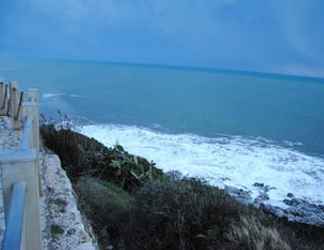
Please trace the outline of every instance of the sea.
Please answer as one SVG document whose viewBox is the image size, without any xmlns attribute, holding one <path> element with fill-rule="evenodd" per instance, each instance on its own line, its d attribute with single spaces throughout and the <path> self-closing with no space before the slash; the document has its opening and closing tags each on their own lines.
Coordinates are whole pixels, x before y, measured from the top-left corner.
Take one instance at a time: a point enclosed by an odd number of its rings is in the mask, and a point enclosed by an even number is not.
<svg viewBox="0 0 324 250">
<path fill-rule="evenodd" d="M 213 185 L 221 187 L 232 186 L 249 192 L 253 198 L 258 196 L 260 183 L 270 187 L 268 204 L 285 208 L 284 198 L 290 193 L 313 204 L 324 205 L 324 79 L 215 69 L 100 62 L 18 58 L 0 59 L 0 80 L 17 80 L 21 89 L 38 88 L 41 92 L 41 112 L 50 119 L 63 114 L 76 123 L 76 130 L 88 136 L 93 137 L 108 146 L 120 144 L 131 153 L 142 156 L 153 161 L 165 171 L 179 171 L 184 175 L 204 178 Z"/>
</svg>

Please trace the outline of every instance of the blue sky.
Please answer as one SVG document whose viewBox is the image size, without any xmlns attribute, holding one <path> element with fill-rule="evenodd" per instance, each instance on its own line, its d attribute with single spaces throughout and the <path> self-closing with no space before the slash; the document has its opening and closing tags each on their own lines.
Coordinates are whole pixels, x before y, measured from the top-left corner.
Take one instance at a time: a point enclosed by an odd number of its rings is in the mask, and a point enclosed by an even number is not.
<svg viewBox="0 0 324 250">
<path fill-rule="evenodd" d="M 324 77 L 324 1 L 320 0 L 60 0 L 0 0 L 0 55 L 17 55 L 39 57 L 51 57 L 144 63 L 184 65 L 294 74 Z"/>
</svg>

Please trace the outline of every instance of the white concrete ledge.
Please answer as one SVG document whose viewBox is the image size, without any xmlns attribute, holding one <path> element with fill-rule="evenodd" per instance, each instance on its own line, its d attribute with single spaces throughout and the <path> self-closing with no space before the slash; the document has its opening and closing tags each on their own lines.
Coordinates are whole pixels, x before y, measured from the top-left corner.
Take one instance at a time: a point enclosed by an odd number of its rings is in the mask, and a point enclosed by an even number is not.
<svg viewBox="0 0 324 250">
<path fill-rule="evenodd" d="M 4 150 L 1 152 L 0 153 L 0 166 L 3 164 L 19 162 L 28 162 L 36 159 L 37 157 L 37 151 L 32 149 L 26 149 L 24 150 L 18 150 L 20 151 L 12 150 Z"/>
<path fill-rule="evenodd" d="M 33 138 L 29 138 L 34 134 L 32 134 L 33 130 L 32 127 L 32 123 L 31 119 L 28 118 L 25 122 L 23 129 L 23 134 L 22 132 L 20 148 L 23 150 L 24 149 L 28 149 L 29 147 L 31 142 L 29 141 Z"/>
</svg>

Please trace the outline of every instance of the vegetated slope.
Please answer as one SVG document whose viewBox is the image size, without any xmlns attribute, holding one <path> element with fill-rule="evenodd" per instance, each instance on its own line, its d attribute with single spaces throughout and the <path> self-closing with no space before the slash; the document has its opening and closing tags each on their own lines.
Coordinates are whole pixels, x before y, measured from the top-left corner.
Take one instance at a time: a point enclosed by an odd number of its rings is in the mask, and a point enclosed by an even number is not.
<svg viewBox="0 0 324 250">
<path fill-rule="evenodd" d="M 324 243 L 324 229 L 304 224 L 289 222 L 250 206 L 240 204 L 222 190 L 209 185 L 203 180 L 192 178 L 184 178 L 177 173 L 165 174 L 152 163 L 141 157 L 132 155 L 127 152 L 119 144 L 110 149 L 95 140 L 70 130 L 56 130 L 53 124 L 41 127 L 41 132 L 45 146 L 59 155 L 64 168 L 67 172 L 79 197 L 80 206 L 91 221 L 102 247 L 113 245 L 115 249 L 135 250 L 140 249 L 190 249 L 307 249 L 323 249 Z"/>
</svg>

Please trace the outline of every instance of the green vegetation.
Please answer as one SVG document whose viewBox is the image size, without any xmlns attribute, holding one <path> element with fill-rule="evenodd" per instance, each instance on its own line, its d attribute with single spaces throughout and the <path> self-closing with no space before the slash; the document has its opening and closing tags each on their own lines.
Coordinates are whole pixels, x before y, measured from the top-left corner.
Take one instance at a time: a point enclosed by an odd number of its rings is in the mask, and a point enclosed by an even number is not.
<svg viewBox="0 0 324 250">
<path fill-rule="evenodd" d="M 57 238 L 64 233 L 64 229 L 61 226 L 54 224 L 52 225 L 51 226 L 51 234 L 53 238 Z"/>
<path fill-rule="evenodd" d="M 119 144 L 112 148 L 108 148 L 95 140 L 69 130 L 62 130 L 56 131 L 53 126 L 46 126 L 41 129 L 44 145 L 58 154 L 79 198 L 79 206 L 90 220 L 102 249 L 106 249 L 108 245 L 113 245 L 114 249 L 127 250 L 213 250 L 234 250 L 238 249 L 249 250 L 323 249 L 324 243 L 324 229 L 304 224 L 289 222 L 285 219 L 280 219 L 253 207 L 240 204 L 222 190 L 212 186 L 202 180 L 193 178 L 183 178 L 177 173 L 166 175 L 152 163 L 143 158 L 129 154 Z M 57 234 L 63 232 L 54 227 L 51 234 Z"/>
<path fill-rule="evenodd" d="M 280 236 L 277 230 L 264 222 L 261 215 L 256 217 L 252 212 L 253 208 L 243 206 L 224 193 L 224 191 L 211 186 L 199 179 L 189 178 L 183 179 L 171 179 L 165 182 L 156 182 L 148 183 L 135 194 L 135 198 L 130 211 L 129 220 L 127 225 L 126 242 L 127 249 L 135 250 L 140 249 L 178 249 L 180 250 L 197 249 L 290 249 L 288 245 Z"/>
</svg>

